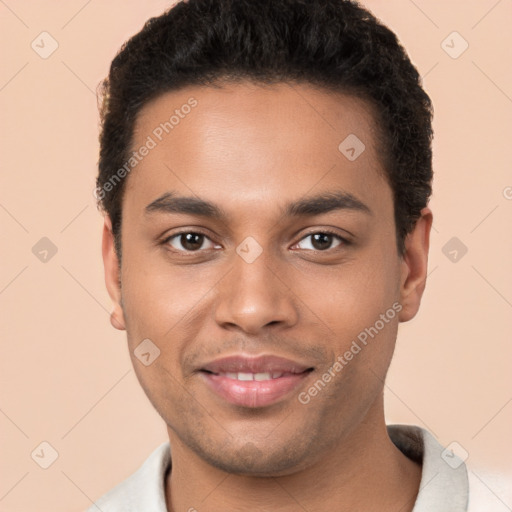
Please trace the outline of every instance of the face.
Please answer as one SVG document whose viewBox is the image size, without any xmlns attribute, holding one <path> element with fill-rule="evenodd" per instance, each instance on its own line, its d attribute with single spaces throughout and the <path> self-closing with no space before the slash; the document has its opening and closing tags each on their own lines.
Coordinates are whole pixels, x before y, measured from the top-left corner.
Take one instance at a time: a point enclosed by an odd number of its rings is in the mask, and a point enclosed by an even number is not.
<svg viewBox="0 0 512 512">
<path fill-rule="evenodd" d="M 192 87 L 159 96 L 139 112 L 132 149 L 142 156 L 128 177 L 123 202 L 122 229 L 122 264 L 119 276 L 108 217 L 105 224 L 103 245 L 107 286 L 114 302 L 113 325 L 126 330 L 130 353 L 137 376 L 148 397 L 167 425 L 170 437 L 212 465 L 229 472 L 265 476 L 288 474 L 316 463 L 371 418 L 382 420 L 382 386 L 394 349 L 398 323 L 414 317 L 423 291 L 431 216 L 426 208 L 407 242 L 403 258 L 397 253 L 392 192 L 384 177 L 376 142 L 374 118 L 367 104 L 353 97 L 333 94 L 304 85 L 259 86 L 242 82 L 218 88 Z"/>
</svg>

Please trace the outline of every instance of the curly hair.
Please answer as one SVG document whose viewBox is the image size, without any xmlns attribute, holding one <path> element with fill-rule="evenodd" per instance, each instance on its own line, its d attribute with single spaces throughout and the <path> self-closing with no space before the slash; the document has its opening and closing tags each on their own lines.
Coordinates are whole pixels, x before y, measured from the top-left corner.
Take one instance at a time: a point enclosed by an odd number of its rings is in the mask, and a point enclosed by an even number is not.
<svg viewBox="0 0 512 512">
<path fill-rule="evenodd" d="M 99 169 L 95 193 L 99 209 L 108 214 L 111 220 L 117 255 L 121 256 L 122 197 L 127 174 L 118 172 L 129 159 L 136 116 L 144 105 L 159 95 L 191 85 L 211 86 L 222 82 L 246 80 L 264 84 L 284 82 L 307 83 L 331 91 L 354 95 L 372 105 L 379 137 L 384 173 L 393 193 L 398 253 L 403 254 L 405 237 L 413 228 L 432 192 L 432 104 L 421 84 L 421 78 L 395 34 L 354 0 L 202 0 L 186 0 L 178 3 L 159 16 L 149 19 L 141 30 L 124 44 L 112 62 L 108 77 L 99 85 L 101 120 Z M 116 173 L 124 178 L 113 186 L 112 178 Z"/>
</svg>

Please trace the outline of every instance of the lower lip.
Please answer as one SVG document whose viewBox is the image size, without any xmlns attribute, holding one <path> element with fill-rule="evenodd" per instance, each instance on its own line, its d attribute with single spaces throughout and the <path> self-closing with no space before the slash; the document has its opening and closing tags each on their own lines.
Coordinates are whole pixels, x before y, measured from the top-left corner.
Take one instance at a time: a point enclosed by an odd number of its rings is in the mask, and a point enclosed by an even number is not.
<svg viewBox="0 0 512 512">
<path fill-rule="evenodd" d="M 225 376 L 212 374 L 205 372 L 200 372 L 209 387 L 218 395 L 230 403 L 240 406 L 252 408 L 262 407 L 271 405 L 277 402 L 288 394 L 300 384 L 307 376 L 311 372 L 305 372 L 298 374 L 288 375 L 274 379 L 262 381 L 242 381 L 229 378 Z"/>
</svg>

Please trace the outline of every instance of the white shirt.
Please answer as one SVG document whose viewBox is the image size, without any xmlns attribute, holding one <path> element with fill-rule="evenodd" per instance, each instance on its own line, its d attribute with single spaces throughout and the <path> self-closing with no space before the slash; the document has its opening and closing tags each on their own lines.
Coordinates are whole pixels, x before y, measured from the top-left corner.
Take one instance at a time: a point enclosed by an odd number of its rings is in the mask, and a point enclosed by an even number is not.
<svg viewBox="0 0 512 512">
<path fill-rule="evenodd" d="M 418 426 L 400 425 L 387 425 L 388 433 L 394 444 L 408 457 L 422 464 L 422 472 L 419 492 L 412 512 L 510 512 L 507 501 L 510 497 L 510 489 L 506 492 L 503 482 L 494 480 L 487 475 L 485 480 L 481 476 L 470 471 L 468 480 L 468 471 L 465 463 L 450 450 L 443 448 L 435 438 L 426 430 Z M 163 512 L 167 512 L 165 497 L 165 474 L 171 466 L 170 442 L 164 442 L 152 453 L 138 470 L 99 499 L 86 512 Z"/>
</svg>

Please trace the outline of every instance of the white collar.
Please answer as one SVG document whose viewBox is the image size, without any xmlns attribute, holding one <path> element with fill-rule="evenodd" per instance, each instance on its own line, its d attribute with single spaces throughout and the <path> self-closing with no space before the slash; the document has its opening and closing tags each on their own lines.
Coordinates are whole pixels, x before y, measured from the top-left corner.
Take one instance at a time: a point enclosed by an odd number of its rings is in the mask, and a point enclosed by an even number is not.
<svg viewBox="0 0 512 512">
<path fill-rule="evenodd" d="M 467 470 L 465 464 L 457 458 L 460 463 L 455 469 L 454 459 L 450 457 L 450 464 L 442 456 L 444 449 L 436 439 L 426 430 L 418 426 L 404 425 L 387 425 L 388 434 L 395 445 L 408 457 L 422 463 L 422 473 L 419 492 L 413 512 L 466 512 L 469 492 Z M 170 446 L 168 440 L 154 450 L 138 470 L 99 499 L 86 512 L 167 512 L 165 500 L 165 484 L 166 474 L 171 466 Z"/>
</svg>

